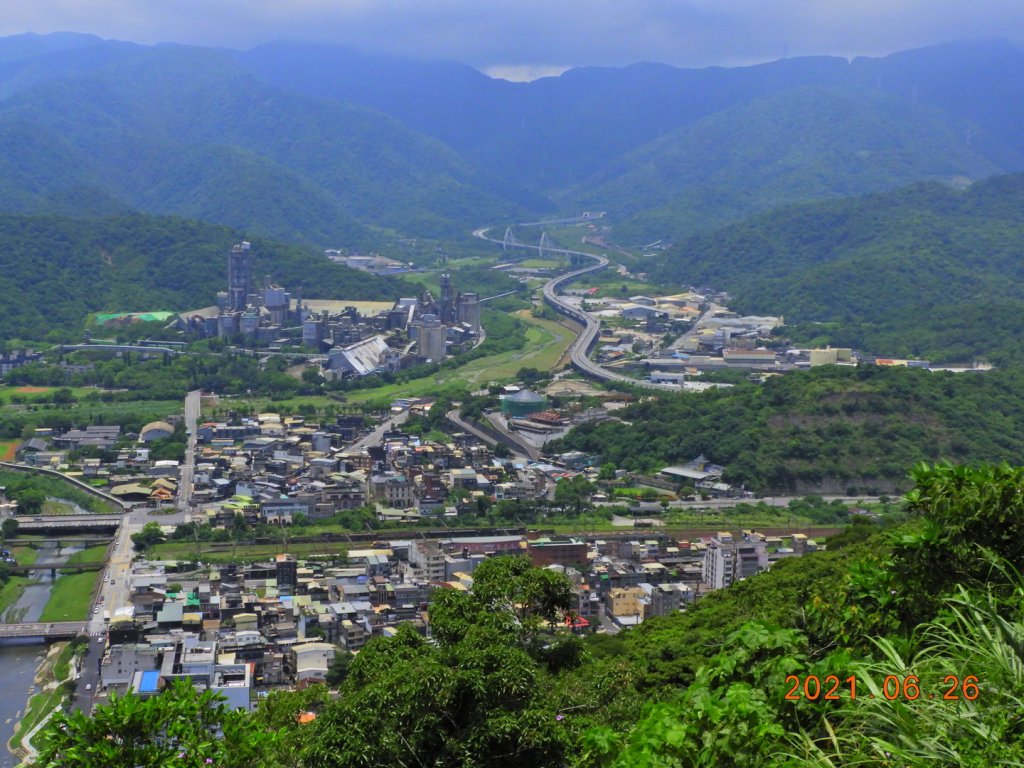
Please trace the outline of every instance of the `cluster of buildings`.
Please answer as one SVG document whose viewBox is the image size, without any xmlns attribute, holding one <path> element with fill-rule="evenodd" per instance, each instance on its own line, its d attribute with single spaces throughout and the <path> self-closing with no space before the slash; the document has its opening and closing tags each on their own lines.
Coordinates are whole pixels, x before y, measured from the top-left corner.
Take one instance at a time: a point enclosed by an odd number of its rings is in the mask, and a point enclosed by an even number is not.
<svg viewBox="0 0 1024 768">
<path fill-rule="evenodd" d="M 358 338 L 345 337 L 339 340 L 328 317 L 322 315 L 315 335 L 318 339 L 330 339 L 322 371 L 326 377 L 362 376 L 382 371 L 396 371 L 405 366 L 426 363 L 441 363 L 451 354 L 471 348 L 481 337 L 480 300 L 476 294 L 456 292 L 446 271 L 440 277 L 440 295 L 436 298 L 426 289 L 419 298 L 399 298 L 390 309 L 359 327 Z"/>
<path fill-rule="evenodd" d="M 375 253 L 367 255 L 357 254 L 351 254 L 338 249 L 328 249 L 323 252 L 327 258 L 332 261 L 350 268 L 378 275 L 391 275 L 409 272 L 413 265 L 385 257 Z"/>
<path fill-rule="evenodd" d="M 174 679 L 188 677 L 196 684 L 222 693 L 232 708 L 251 709 L 261 690 L 324 681 L 337 653 L 358 653 L 371 638 L 392 635 L 403 622 L 430 636 L 429 604 L 436 589 L 472 590 L 475 567 L 488 558 L 509 555 L 527 555 L 536 566 L 558 570 L 570 579 L 576 599 L 564 623 L 574 631 L 614 631 L 679 611 L 703 594 L 765 570 L 781 558 L 799 556 L 815 550 L 815 543 L 802 534 L 779 538 L 747 531 L 735 537 L 729 531 L 695 541 L 675 541 L 663 535 L 642 540 L 623 536 L 605 539 L 539 536 L 535 534 L 378 542 L 368 548 L 349 550 L 345 565 L 299 560 L 284 553 L 267 562 L 241 566 L 227 565 L 202 573 L 173 573 L 174 564 L 137 561 L 130 576 L 130 604 L 119 608 L 109 622 L 106 647 L 100 666 L 101 696 L 131 688 L 143 696 L 156 695 Z"/>
<path fill-rule="evenodd" d="M 108 623 L 107 644 L 100 666 L 101 689 L 107 693 L 132 688 L 142 696 L 157 695 L 173 679 L 188 677 L 196 684 L 224 694 L 232 708 L 252 709 L 258 690 L 324 681 L 337 652 L 358 652 L 370 637 L 391 633 L 400 622 L 411 622 L 425 632 L 424 610 L 430 595 L 430 586 L 401 571 L 392 579 L 393 549 L 352 551 L 347 566 L 335 567 L 315 562 L 299 562 L 289 554 L 280 555 L 268 562 L 242 566 L 224 565 L 217 570 L 195 574 L 176 573 L 167 564 L 138 561 L 131 572 L 129 604 L 118 609 Z"/>
<path fill-rule="evenodd" d="M 30 349 L 20 349 L 0 354 L 0 376 L 3 376 L 18 368 L 42 360 L 42 353 Z"/>
<path fill-rule="evenodd" d="M 825 365 L 854 365 L 863 362 L 881 365 L 925 368 L 931 370 L 987 370 L 990 366 L 979 364 L 967 366 L 937 367 L 924 360 L 907 360 L 858 355 L 850 348 L 828 347 L 815 349 L 782 347 L 772 333 L 785 323 L 782 316 L 737 316 L 723 304 L 729 298 L 724 294 L 709 296 L 693 292 L 663 297 L 632 296 L 627 300 L 592 298 L 583 289 L 576 300 L 593 315 L 602 319 L 602 333 L 597 342 L 594 358 L 603 365 L 634 371 L 659 384 L 675 384 L 687 389 L 698 390 L 714 385 L 692 381 L 704 372 L 730 370 L 749 371 L 755 373 L 781 373 Z M 681 336 L 667 345 L 663 343 L 664 335 L 682 332 Z"/>
<path fill-rule="evenodd" d="M 116 497 L 128 504 L 147 503 L 156 506 L 172 503 L 176 496 L 180 464 L 179 460 L 155 458 L 152 454 L 152 443 L 172 437 L 176 427 L 170 422 L 181 418 L 173 415 L 166 420 L 148 423 L 137 433 L 124 431 L 120 425 L 92 425 L 60 431 L 49 428 L 36 428 L 33 436 L 16 447 L 16 461 L 27 466 L 56 470 Z M 83 448 L 92 448 L 96 450 L 75 454 Z"/>
<path fill-rule="evenodd" d="M 631 627 L 653 617 L 668 615 L 685 608 L 690 602 L 711 591 L 724 588 L 767 569 L 781 558 L 801 556 L 817 549 L 816 543 L 803 534 L 793 534 L 782 538 L 745 530 L 739 537 L 727 531 L 695 540 L 673 541 L 663 536 L 644 540 L 594 541 L 592 567 L 584 585 L 592 607 L 589 615 L 605 615 L 605 626 Z"/>
<path fill-rule="evenodd" d="M 595 317 L 645 323 L 652 330 L 663 332 L 674 327 L 681 328 L 689 327 L 700 317 L 707 301 L 706 296 L 692 292 L 687 292 L 664 297 L 632 296 L 625 300 L 612 298 L 598 299 L 587 297 L 584 302 Z"/>
<path fill-rule="evenodd" d="M 234 245 L 227 258 L 227 290 L 217 293 L 217 305 L 178 316 L 178 328 L 200 337 L 216 337 L 264 346 L 270 350 L 302 345 L 324 355 L 321 368 L 327 377 L 359 376 L 390 371 L 425 362 L 442 362 L 448 355 L 469 348 L 480 339 L 480 300 L 476 294 L 455 292 L 449 274 L 441 275 L 440 296 L 435 299 L 427 290 L 420 297 L 400 298 L 394 302 L 341 302 L 303 299 L 264 278 L 262 287 L 257 287 L 253 272 L 253 254 L 248 241 Z M 376 257 L 344 257 L 347 262 Z"/>
<path fill-rule="evenodd" d="M 474 437 L 458 434 L 445 443 L 428 440 L 395 427 L 384 431 L 378 444 L 356 447 L 369 428 L 363 415 L 343 415 L 328 423 L 307 423 L 303 417 L 266 413 L 219 423 L 210 422 L 199 425 L 193 498 L 212 525 L 227 523 L 239 512 L 252 522 L 289 524 L 299 515 L 313 520 L 331 517 L 340 511 L 373 505 L 381 519 L 414 520 L 423 515 L 457 514 L 453 496 L 485 495 L 499 499 L 535 499 L 548 493 L 549 476 L 523 461 L 497 457 Z M 413 413 L 428 411 L 431 403 L 421 401 L 408 406 Z"/>
</svg>

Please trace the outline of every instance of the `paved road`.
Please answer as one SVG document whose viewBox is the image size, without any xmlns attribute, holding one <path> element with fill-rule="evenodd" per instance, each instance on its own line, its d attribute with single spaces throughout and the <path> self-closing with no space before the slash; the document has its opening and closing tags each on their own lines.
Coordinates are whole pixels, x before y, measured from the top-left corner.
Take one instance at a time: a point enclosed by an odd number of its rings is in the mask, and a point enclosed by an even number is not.
<svg viewBox="0 0 1024 768">
<path fill-rule="evenodd" d="M 708 318 L 713 317 L 715 312 L 721 307 L 717 304 L 711 303 L 708 307 L 697 319 L 692 326 L 670 345 L 668 349 L 676 351 L 682 349 L 683 345 L 703 327 Z"/>
<path fill-rule="evenodd" d="M 476 437 L 492 447 L 497 444 L 497 440 L 470 423 L 461 418 L 458 409 L 454 409 L 446 414 L 447 419 L 460 428 Z M 521 447 L 518 451 L 511 447 L 510 448 L 515 456 L 532 460 L 538 460 L 539 454 L 535 448 L 531 451 L 526 451 L 526 447 L 513 435 L 505 433 L 508 438 L 516 445 Z"/>
<path fill-rule="evenodd" d="M 129 579 L 133 549 L 131 534 L 140 531 L 147 522 L 157 522 L 162 525 L 178 525 L 191 518 L 191 512 L 180 510 L 172 514 L 156 514 L 151 509 L 137 509 L 124 516 L 112 546 L 106 569 L 101 574 L 101 582 L 97 601 L 93 604 L 87 626 L 90 642 L 85 656 L 82 661 L 82 671 L 71 708 L 90 712 L 93 704 L 93 698 L 100 690 L 99 668 L 105 650 L 107 626 L 103 620 L 103 612 L 107 610 L 113 619 L 118 608 L 131 606 Z M 92 686 L 92 690 L 86 690 L 88 685 Z"/>
<path fill-rule="evenodd" d="M 94 697 L 99 689 L 100 674 L 99 670 L 105 646 L 104 638 L 90 637 L 89 646 L 85 655 L 82 660 L 81 672 L 77 682 L 75 693 L 71 703 L 70 711 L 81 710 L 87 714 L 91 713 Z"/>
<path fill-rule="evenodd" d="M 508 429 L 505 422 L 500 413 L 484 413 L 484 415 L 491 427 L 521 448 L 531 460 L 539 461 L 541 453 L 541 448 L 530 443 L 525 437 L 515 433 Z"/>
<path fill-rule="evenodd" d="M 102 618 L 103 611 L 109 611 L 111 618 L 115 615 L 116 609 L 131 605 L 128 578 L 130 571 L 133 548 L 131 534 L 141 530 L 144 524 L 127 517 L 120 528 L 111 549 L 111 553 L 100 590 L 100 602 L 94 610 L 94 615 L 90 623 L 90 633 L 103 632 L 105 628 Z"/>
<path fill-rule="evenodd" d="M 193 483 L 197 437 L 197 425 L 200 414 L 201 400 L 201 390 L 193 390 L 186 395 L 184 407 L 185 420 L 188 437 L 185 453 L 184 461 L 181 467 L 178 491 L 178 508 L 180 512 L 190 513 L 193 489 Z"/>
<path fill-rule="evenodd" d="M 589 356 L 600 331 L 600 322 L 590 314 L 582 311 L 560 297 L 559 292 L 565 285 L 586 274 L 606 268 L 610 261 L 605 257 L 586 252 L 557 248 L 544 248 L 545 252 L 583 257 L 593 260 L 593 264 L 554 278 L 545 284 L 542 290 L 545 302 L 561 313 L 581 324 L 582 329 L 568 349 L 574 367 L 586 375 L 599 380 L 618 382 L 647 389 L 677 392 L 683 391 L 681 387 L 669 384 L 657 384 L 610 371 L 591 360 Z M 490 228 L 484 227 L 474 231 L 474 237 L 505 246 L 504 241 L 489 237 L 488 232 Z M 508 243 L 512 247 L 524 248 L 540 251 L 540 246 L 518 243 Z"/>
<path fill-rule="evenodd" d="M 383 440 L 384 434 L 395 427 L 405 423 L 408 418 L 408 411 L 405 411 L 395 416 L 386 419 L 369 433 L 352 444 L 347 450 L 356 452 L 365 450 L 371 446 L 380 444 Z"/>
</svg>

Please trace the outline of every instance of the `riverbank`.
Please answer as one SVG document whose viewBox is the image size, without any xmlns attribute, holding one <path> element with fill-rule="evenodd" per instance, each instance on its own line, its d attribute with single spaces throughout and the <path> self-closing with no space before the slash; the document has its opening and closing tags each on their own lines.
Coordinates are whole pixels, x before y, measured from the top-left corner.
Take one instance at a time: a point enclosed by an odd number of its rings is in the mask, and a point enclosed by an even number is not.
<svg viewBox="0 0 1024 768">
<path fill-rule="evenodd" d="M 50 646 L 11 643 L 0 647 L 0 666 L 3 670 L 3 684 L 0 688 L 0 740 L 21 760 L 33 750 L 32 739 L 52 713 L 65 707 L 73 689 L 74 665 L 72 661 L 75 642 L 56 643 Z M 36 571 L 32 577 L 14 576 L 0 591 L 0 597 L 6 609 L 1 613 L 7 622 L 28 622 L 87 618 L 92 589 L 101 572 L 63 574 L 58 567 L 58 577 L 54 581 L 49 570 Z M 80 546 L 59 547 L 57 541 L 43 541 L 11 546 L 18 561 L 38 561 L 64 563 L 81 551 Z M 0 768 L 12 768 L 18 763 L 8 752 L 0 756 Z"/>
<path fill-rule="evenodd" d="M 80 646 L 73 641 L 52 643 L 34 678 L 35 693 L 28 698 L 23 715 L 7 745 L 8 751 L 23 762 L 34 758 L 38 751 L 38 737 L 44 726 L 55 713 L 64 709 L 74 691 L 74 681 L 77 673 L 76 664 L 76 648 Z"/>
</svg>

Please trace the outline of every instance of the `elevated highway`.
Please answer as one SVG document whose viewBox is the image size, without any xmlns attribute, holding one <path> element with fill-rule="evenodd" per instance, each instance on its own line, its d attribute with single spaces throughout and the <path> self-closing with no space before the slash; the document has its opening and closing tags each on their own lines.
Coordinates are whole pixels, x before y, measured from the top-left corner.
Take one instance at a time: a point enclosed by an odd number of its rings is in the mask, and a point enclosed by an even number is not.
<svg viewBox="0 0 1024 768">
<path fill-rule="evenodd" d="M 534 461 L 539 460 L 540 454 L 539 449 L 520 439 L 514 435 L 499 431 L 494 425 L 488 425 L 491 429 L 490 433 L 479 426 L 462 419 L 458 409 L 454 409 L 446 414 L 447 419 L 461 429 L 473 435 L 492 447 L 502 442 L 515 453 Z"/>
<path fill-rule="evenodd" d="M 543 301 L 556 311 L 578 323 L 583 328 L 569 348 L 570 358 L 573 366 L 585 375 L 598 380 L 614 382 L 649 389 L 672 392 L 681 392 L 680 387 L 669 384 L 658 384 L 633 378 L 607 370 L 590 359 L 590 354 L 599 336 L 601 323 L 588 313 L 582 311 L 560 297 L 559 292 L 568 284 L 584 275 L 604 269 L 609 265 L 609 259 L 603 256 L 574 250 L 519 243 L 511 243 L 488 236 L 489 228 L 484 227 L 473 231 L 475 237 L 500 245 L 535 250 L 549 254 L 560 254 L 590 259 L 595 263 L 554 278 L 543 286 Z"/>
</svg>

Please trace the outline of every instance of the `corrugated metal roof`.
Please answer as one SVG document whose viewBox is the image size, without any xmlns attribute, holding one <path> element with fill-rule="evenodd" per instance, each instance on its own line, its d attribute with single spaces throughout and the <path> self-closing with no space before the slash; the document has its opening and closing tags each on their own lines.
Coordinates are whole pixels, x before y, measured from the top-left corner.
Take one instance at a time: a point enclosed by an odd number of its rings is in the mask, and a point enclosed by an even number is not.
<svg viewBox="0 0 1024 768">
<path fill-rule="evenodd" d="M 382 362 L 382 356 L 390 349 L 382 336 L 377 335 L 360 341 L 343 348 L 331 351 L 330 357 L 344 360 L 344 365 L 358 375 L 367 375 L 381 366 Z M 335 367 L 333 359 L 331 367 Z"/>
</svg>

